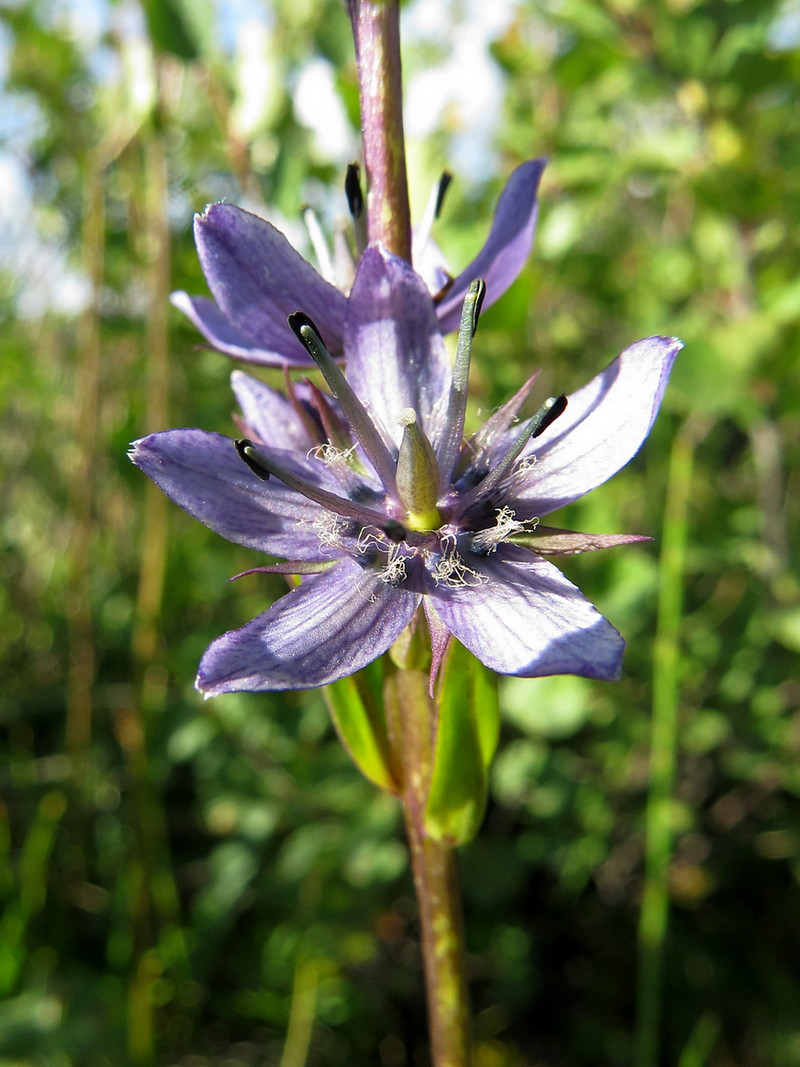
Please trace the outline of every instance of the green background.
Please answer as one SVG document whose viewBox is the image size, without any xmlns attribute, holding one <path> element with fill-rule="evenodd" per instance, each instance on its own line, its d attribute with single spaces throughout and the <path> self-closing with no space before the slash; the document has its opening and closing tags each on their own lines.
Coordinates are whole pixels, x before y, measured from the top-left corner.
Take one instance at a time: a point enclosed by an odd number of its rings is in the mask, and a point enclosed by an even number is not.
<svg viewBox="0 0 800 1067">
<path fill-rule="evenodd" d="M 191 213 L 218 198 L 242 203 L 298 230 L 300 203 L 317 206 L 327 228 L 344 209 L 342 159 L 325 159 L 293 107 L 300 76 L 314 61 L 327 60 L 356 140 L 357 96 L 348 22 L 339 3 L 278 0 L 250 10 L 266 27 L 267 88 L 253 111 L 251 70 L 227 38 L 225 0 L 92 5 L 106 21 L 93 39 L 79 33 L 71 5 L 9 0 L 0 6 L 2 165 L 25 175 L 1 207 L 0 685 L 0 1065 L 41 1066 L 409 1067 L 427 1062 L 415 911 L 397 805 L 358 776 L 335 739 L 320 694 L 236 695 L 204 703 L 191 684 L 202 649 L 218 634 L 251 618 L 284 588 L 277 577 L 226 578 L 261 561 L 210 533 L 168 503 L 124 457 L 130 439 L 174 425 L 232 432 L 229 360 L 206 350 L 167 300 L 173 287 L 205 292 L 191 237 Z M 516 4 L 489 46 L 503 101 L 468 165 L 458 172 L 435 236 L 456 268 L 478 251 L 504 179 L 522 159 L 548 154 L 535 252 L 517 284 L 483 317 L 475 348 L 473 425 L 540 366 L 538 397 L 580 386 L 637 337 L 673 333 L 686 342 L 650 441 L 624 473 L 558 517 L 561 525 L 597 532 L 643 532 L 655 543 L 567 560 L 563 567 L 629 640 L 622 681 L 612 685 L 567 678 L 502 682 L 504 723 L 487 818 L 478 839 L 461 852 L 479 1067 L 642 1065 L 656 1025 L 652 1003 L 662 970 L 660 1064 L 696 1067 L 793 1067 L 800 1064 L 800 592 L 797 581 L 800 271 L 800 6 L 771 0 L 556 0 Z M 471 114 L 447 106 L 434 133 L 408 146 L 416 217 L 439 170 L 469 156 Z M 451 30 L 409 37 L 404 58 L 408 84 L 447 61 Z M 427 0 L 461 34 L 472 6 Z M 666 937 L 657 920 L 662 900 L 671 908 Z M 639 933 L 643 889 L 654 909 Z"/>
</svg>

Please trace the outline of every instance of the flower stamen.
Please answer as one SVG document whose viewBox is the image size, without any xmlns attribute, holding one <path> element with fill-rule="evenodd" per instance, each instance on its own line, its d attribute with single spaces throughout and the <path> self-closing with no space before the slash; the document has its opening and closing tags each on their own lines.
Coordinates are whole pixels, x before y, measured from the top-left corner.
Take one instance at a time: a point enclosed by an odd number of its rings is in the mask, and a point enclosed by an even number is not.
<svg viewBox="0 0 800 1067">
<path fill-rule="evenodd" d="M 345 193 L 350 214 L 353 221 L 353 225 L 356 249 L 359 255 L 363 252 L 368 243 L 367 226 L 367 217 L 364 211 L 364 196 L 361 181 L 361 177 L 359 164 L 354 162 L 347 165 L 345 181 Z"/>
<path fill-rule="evenodd" d="M 379 573 L 380 580 L 386 584 L 396 585 L 405 580 L 407 576 L 406 567 L 406 559 L 405 555 L 401 554 L 401 544 L 392 544 L 387 554 L 386 564 Z"/>
<path fill-rule="evenodd" d="M 361 445 L 366 455 L 385 488 L 391 492 L 396 490 L 394 460 L 363 404 L 355 394 L 326 347 L 318 330 L 310 318 L 298 310 L 288 317 L 289 325 L 309 355 L 313 359 L 339 403 L 353 433 Z"/>
<path fill-rule="evenodd" d="M 443 585 L 450 588 L 472 587 L 488 583 L 488 578 L 468 566 L 461 555 L 457 550 L 457 541 L 453 534 L 448 533 L 442 536 L 440 540 L 441 553 L 434 553 L 429 550 L 422 550 L 428 561 L 434 565 L 428 569 L 436 585 Z"/>
<path fill-rule="evenodd" d="M 470 545 L 473 552 L 480 556 L 490 555 L 496 552 L 498 545 L 509 540 L 514 535 L 534 529 L 539 523 L 539 518 L 533 518 L 519 521 L 515 517 L 515 513 L 508 505 L 496 510 L 496 518 L 495 525 L 474 535 L 471 540 Z"/>
<path fill-rule="evenodd" d="M 349 529 L 349 524 L 328 511 L 310 523 L 306 520 L 300 520 L 300 526 L 312 529 L 318 538 L 321 551 L 328 556 L 331 548 L 341 549 L 343 545 L 342 535 Z"/>
<path fill-rule="evenodd" d="M 312 457 L 319 460 L 329 467 L 334 468 L 344 463 L 348 463 L 356 451 L 354 446 L 344 450 L 337 447 L 329 442 L 325 442 L 310 449 L 306 454 L 308 458 Z"/>
<path fill-rule="evenodd" d="M 567 397 L 563 394 L 558 397 L 550 397 L 526 424 L 498 464 L 471 490 L 462 497 L 453 519 L 459 518 L 477 503 L 487 498 L 506 477 L 528 441 L 539 436 L 567 409 Z"/>
</svg>

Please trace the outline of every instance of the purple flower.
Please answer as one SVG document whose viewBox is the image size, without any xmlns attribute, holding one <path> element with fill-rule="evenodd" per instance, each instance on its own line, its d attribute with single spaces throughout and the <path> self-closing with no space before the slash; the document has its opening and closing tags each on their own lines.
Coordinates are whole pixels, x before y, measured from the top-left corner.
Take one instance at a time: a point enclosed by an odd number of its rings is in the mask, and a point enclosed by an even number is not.
<svg viewBox="0 0 800 1067">
<path fill-rule="evenodd" d="M 298 254 L 279 230 L 261 218 L 232 205 L 217 202 L 195 218 L 195 237 L 200 261 L 214 299 L 175 292 L 171 302 L 186 314 L 213 347 L 234 358 L 262 365 L 312 366 L 312 361 L 287 327 L 287 316 L 300 307 L 316 322 L 333 356 L 343 355 L 347 296 L 324 278 Z M 513 171 L 498 201 L 488 239 L 475 259 L 435 296 L 438 327 L 444 333 L 457 329 L 462 304 L 470 283 L 476 276 L 486 279 L 487 306 L 500 298 L 516 278 L 529 255 L 537 218 L 537 189 L 546 160 L 540 159 L 523 163 Z"/>
<path fill-rule="evenodd" d="M 465 300 L 454 369 L 445 353 L 436 309 L 423 282 L 405 262 L 373 246 L 363 256 L 340 321 L 348 373 L 342 374 L 307 315 L 292 314 L 291 330 L 324 374 L 334 397 L 308 384 L 294 386 L 288 399 L 238 370 L 232 377 L 248 438 L 237 440 L 195 429 L 172 430 L 136 441 L 131 458 L 181 507 L 228 539 L 288 561 L 255 569 L 304 575 L 301 584 L 248 624 L 215 640 L 202 658 L 196 685 L 209 695 L 230 691 L 296 689 L 320 686 L 356 671 L 386 651 L 423 606 L 431 635 L 436 670 L 451 633 L 492 670 L 525 677 L 569 673 L 607 680 L 618 675 L 624 643 L 620 635 L 546 557 L 581 552 L 644 539 L 625 535 L 590 535 L 543 526 L 538 520 L 603 483 L 634 456 L 652 426 L 680 341 L 659 336 L 636 342 L 574 396 L 548 401 L 532 420 L 517 422 L 533 378 L 465 442 L 464 423 L 470 349 L 482 293 L 473 283 Z"/>
</svg>

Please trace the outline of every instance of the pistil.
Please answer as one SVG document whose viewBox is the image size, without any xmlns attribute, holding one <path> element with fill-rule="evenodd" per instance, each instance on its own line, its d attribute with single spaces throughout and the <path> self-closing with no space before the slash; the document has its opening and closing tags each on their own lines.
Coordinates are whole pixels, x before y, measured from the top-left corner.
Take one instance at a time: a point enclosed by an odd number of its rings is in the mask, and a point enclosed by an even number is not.
<svg viewBox="0 0 800 1067">
<path fill-rule="evenodd" d="M 437 529 L 442 523 L 442 518 L 436 506 L 439 491 L 440 471 L 431 443 L 418 424 L 416 413 L 412 408 L 406 408 L 397 419 L 404 428 L 397 463 L 396 479 L 398 494 L 406 510 L 405 524 L 410 530 L 425 531 Z"/>
</svg>

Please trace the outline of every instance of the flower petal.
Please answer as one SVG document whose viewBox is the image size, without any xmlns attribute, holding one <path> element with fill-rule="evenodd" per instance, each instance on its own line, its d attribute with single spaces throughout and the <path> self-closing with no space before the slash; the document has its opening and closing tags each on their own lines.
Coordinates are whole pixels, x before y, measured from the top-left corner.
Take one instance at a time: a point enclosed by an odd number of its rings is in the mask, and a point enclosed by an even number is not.
<svg viewBox="0 0 800 1067">
<path fill-rule="evenodd" d="M 233 542 L 276 555 L 301 560 L 319 560 L 322 556 L 319 539 L 311 524 L 326 514 L 320 507 L 277 481 L 262 482 L 240 459 L 230 438 L 196 429 L 178 429 L 151 435 L 133 443 L 129 456 L 174 502 L 211 529 Z M 310 473 L 327 485 L 330 481 L 322 464 L 312 467 L 287 452 L 278 455 L 307 479 Z"/>
<path fill-rule="evenodd" d="M 523 163 L 512 172 L 497 203 L 488 239 L 477 256 L 457 277 L 437 309 L 441 331 L 446 333 L 456 329 L 459 323 L 461 307 L 470 283 L 477 278 L 483 278 L 487 284 L 484 308 L 497 301 L 517 278 L 529 255 L 534 235 L 538 210 L 536 193 L 547 159 L 541 158 Z"/>
<path fill-rule="evenodd" d="M 424 431 L 431 437 L 437 429 L 434 413 L 437 401 L 446 396 L 450 377 L 450 367 L 437 322 L 431 297 L 419 276 L 401 259 L 388 253 L 379 246 L 370 246 L 362 256 L 348 304 L 345 338 L 347 357 L 347 379 L 388 441 L 399 447 L 403 429 L 396 420 L 404 409 L 413 408 Z"/>
<path fill-rule="evenodd" d="M 552 564 L 543 560 L 520 562 L 522 551 L 501 545 L 496 555 L 485 559 L 470 558 L 470 566 L 487 579 L 485 583 L 453 588 L 441 585 L 433 589 L 436 610 L 453 635 L 487 666 L 501 673 L 532 677 L 560 674 L 572 674 L 611 681 L 619 676 L 624 641 L 618 632 Z"/>
<path fill-rule="evenodd" d="M 306 426 L 288 399 L 256 378 L 237 370 L 231 374 L 231 385 L 239 403 L 247 430 L 246 436 L 256 438 L 259 442 L 272 448 L 281 448 L 306 452 L 318 443 L 312 439 Z"/>
<path fill-rule="evenodd" d="M 212 293 L 223 314 L 231 324 L 228 334 L 222 332 L 221 320 L 209 315 L 207 306 L 193 302 L 193 312 L 204 325 L 240 347 L 237 336 L 249 339 L 249 347 L 259 354 L 258 362 L 264 362 L 265 354 L 277 356 L 272 362 L 307 366 L 310 361 L 287 324 L 288 315 L 301 309 L 316 322 L 330 351 L 341 356 L 346 299 L 336 288 L 324 280 L 310 264 L 306 262 L 279 231 L 264 219 L 229 204 L 211 204 L 204 214 L 195 217 L 195 238 L 202 267 Z"/>
<path fill-rule="evenodd" d="M 421 599 L 419 594 L 383 583 L 377 573 L 364 570 L 352 560 L 344 560 L 324 574 L 306 579 L 302 584 L 241 629 L 229 631 L 212 643 L 201 660 L 196 686 L 210 696 L 226 692 L 316 688 L 354 673 L 385 652 L 409 623 Z"/>
<path fill-rule="evenodd" d="M 631 345 L 600 374 L 569 398 L 566 410 L 537 440 L 531 442 L 524 455 L 535 455 L 536 461 L 522 480 L 518 475 L 508 501 L 519 517 L 547 514 L 575 500 L 604 482 L 629 462 L 639 449 L 656 418 L 673 362 L 683 343 L 675 338 L 651 337 Z"/>
<path fill-rule="evenodd" d="M 188 317 L 213 348 L 233 358 L 259 365 L 269 366 L 294 365 L 310 367 L 312 362 L 301 349 L 289 359 L 286 355 L 269 348 L 262 348 L 255 344 L 252 337 L 236 327 L 222 310 L 212 301 L 204 297 L 192 297 L 182 290 L 171 293 L 170 303 Z"/>
</svg>

